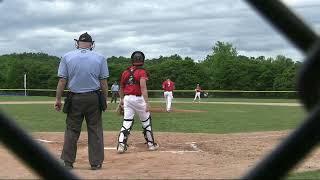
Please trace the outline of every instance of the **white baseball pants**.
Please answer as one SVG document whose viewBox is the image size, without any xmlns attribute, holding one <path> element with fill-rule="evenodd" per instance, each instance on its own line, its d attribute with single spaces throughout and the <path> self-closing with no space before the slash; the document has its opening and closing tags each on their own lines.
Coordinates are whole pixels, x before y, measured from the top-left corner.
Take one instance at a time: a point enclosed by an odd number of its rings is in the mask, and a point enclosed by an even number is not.
<svg viewBox="0 0 320 180">
<path fill-rule="evenodd" d="M 142 126 L 147 132 L 145 137 L 148 142 L 148 146 L 153 145 L 154 140 L 152 132 L 150 112 L 146 112 L 146 104 L 144 98 L 141 96 L 129 95 L 125 95 L 124 100 L 124 119 L 122 128 L 121 128 L 118 141 L 121 142 L 125 142 L 131 130 L 133 124 L 133 120 L 135 113 L 137 113 L 142 124 Z"/>
<path fill-rule="evenodd" d="M 200 96 L 201 92 L 196 92 L 194 99 L 194 102 L 197 98 L 198 96 L 200 102 L 201 99 Z"/>
<path fill-rule="evenodd" d="M 171 106 L 173 97 L 173 95 L 172 91 L 166 91 L 164 92 L 164 96 L 166 103 L 166 111 L 170 111 L 171 110 Z"/>
</svg>

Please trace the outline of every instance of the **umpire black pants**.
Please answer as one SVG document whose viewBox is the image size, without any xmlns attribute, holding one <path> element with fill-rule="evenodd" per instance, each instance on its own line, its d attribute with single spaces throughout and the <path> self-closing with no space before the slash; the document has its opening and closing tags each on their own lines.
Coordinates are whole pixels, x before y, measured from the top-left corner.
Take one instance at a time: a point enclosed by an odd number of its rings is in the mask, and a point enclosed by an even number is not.
<svg viewBox="0 0 320 180">
<path fill-rule="evenodd" d="M 102 114 L 97 93 L 91 92 L 92 93 L 76 94 L 72 95 L 72 105 L 71 110 L 68 114 L 66 120 L 66 128 L 64 138 L 64 144 L 62 152 L 61 157 L 65 162 L 74 163 L 76 158 L 77 146 L 77 142 L 79 138 L 81 132 L 81 128 L 84 117 L 87 125 L 88 137 L 88 145 L 89 161 L 91 165 L 98 165 L 103 163 L 104 157 L 104 146 L 103 137 L 102 118 Z"/>
</svg>

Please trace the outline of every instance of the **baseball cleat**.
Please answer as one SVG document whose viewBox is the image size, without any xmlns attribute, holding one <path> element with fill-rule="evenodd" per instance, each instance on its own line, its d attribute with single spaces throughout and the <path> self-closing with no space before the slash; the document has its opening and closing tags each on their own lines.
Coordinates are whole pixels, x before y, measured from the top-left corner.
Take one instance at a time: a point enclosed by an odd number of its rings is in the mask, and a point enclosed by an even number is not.
<svg viewBox="0 0 320 180">
<path fill-rule="evenodd" d="M 154 144 L 149 146 L 148 149 L 150 151 L 156 151 L 159 147 L 160 146 L 156 143 L 154 143 Z"/>
<path fill-rule="evenodd" d="M 117 148 L 117 152 L 120 154 L 124 153 L 127 149 L 125 145 L 121 143 L 119 143 Z"/>
<path fill-rule="evenodd" d="M 65 168 L 69 170 L 73 169 L 73 163 L 67 162 L 65 161 L 63 165 L 64 165 Z"/>
<path fill-rule="evenodd" d="M 91 165 L 91 170 L 98 170 L 102 168 L 102 165 L 100 164 L 98 165 Z"/>
</svg>

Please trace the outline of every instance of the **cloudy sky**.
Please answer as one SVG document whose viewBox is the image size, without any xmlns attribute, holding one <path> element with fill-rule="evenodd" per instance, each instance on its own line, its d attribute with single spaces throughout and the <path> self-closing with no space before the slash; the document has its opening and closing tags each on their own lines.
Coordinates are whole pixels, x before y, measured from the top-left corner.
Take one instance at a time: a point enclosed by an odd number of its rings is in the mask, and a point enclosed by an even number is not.
<svg viewBox="0 0 320 180">
<path fill-rule="evenodd" d="M 78 38 L 81 33 L 88 32 L 96 42 L 96 49 L 107 57 L 114 56 L 124 56 L 129 57 L 133 50 L 143 50 L 148 58 L 155 58 L 174 54 L 178 54 L 184 57 L 188 56 L 196 60 L 201 60 L 211 53 L 212 46 L 218 41 L 228 42 L 233 44 L 240 54 L 248 56 L 258 56 L 275 57 L 278 53 L 300 61 L 303 57 L 302 53 L 281 36 L 260 17 L 242 0 L 85 0 L 0 0 L 0 55 L 16 52 L 43 52 L 52 55 L 61 56 L 66 52 L 74 49 L 74 38 Z M 320 0 L 285 0 L 285 2 L 318 33 L 320 30 Z"/>
</svg>

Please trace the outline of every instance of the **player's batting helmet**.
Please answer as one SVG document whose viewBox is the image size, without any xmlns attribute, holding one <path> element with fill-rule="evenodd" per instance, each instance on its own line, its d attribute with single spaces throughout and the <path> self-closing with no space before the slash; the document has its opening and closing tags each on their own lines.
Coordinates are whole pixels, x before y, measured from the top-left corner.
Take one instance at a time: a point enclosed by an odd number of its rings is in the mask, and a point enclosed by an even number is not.
<svg viewBox="0 0 320 180">
<path fill-rule="evenodd" d="M 144 64 L 145 56 L 143 52 L 139 51 L 136 51 L 132 53 L 131 58 L 132 64 L 135 66 L 140 66 Z"/>
</svg>

